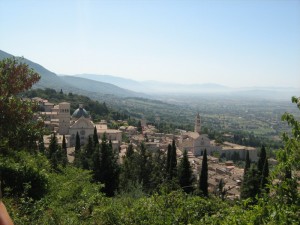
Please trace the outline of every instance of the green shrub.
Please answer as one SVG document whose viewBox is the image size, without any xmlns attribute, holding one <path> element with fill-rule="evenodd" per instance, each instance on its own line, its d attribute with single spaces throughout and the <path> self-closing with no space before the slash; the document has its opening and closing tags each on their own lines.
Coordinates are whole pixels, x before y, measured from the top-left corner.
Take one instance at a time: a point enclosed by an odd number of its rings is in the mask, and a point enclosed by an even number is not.
<svg viewBox="0 0 300 225">
<path fill-rule="evenodd" d="M 13 156 L 2 158 L 0 158 L 0 168 L 2 179 L 2 188 L 4 191 L 3 195 L 14 196 L 20 196 L 25 195 L 36 200 L 41 198 L 47 193 L 48 187 L 48 179 L 47 170 L 49 165 L 47 159 L 42 155 L 38 154 L 33 156 L 28 153 L 24 151 L 19 152 L 15 152 Z"/>
</svg>

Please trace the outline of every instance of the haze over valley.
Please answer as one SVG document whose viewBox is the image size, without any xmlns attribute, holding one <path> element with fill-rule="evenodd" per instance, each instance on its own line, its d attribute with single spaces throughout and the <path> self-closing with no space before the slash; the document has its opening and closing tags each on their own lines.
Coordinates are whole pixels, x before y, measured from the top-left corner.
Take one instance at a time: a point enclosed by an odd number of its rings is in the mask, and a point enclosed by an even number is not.
<svg viewBox="0 0 300 225">
<path fill-rule="evenodd" d="M 57 75 L 37 63 L 26 59 L 22 59 L 27 63 L 35 70 L 40 73 L 41 79 L 33 88 L 50 88 L 58 91 L 63 90 L 64 93 L 73 93 L 86 95 L 101 102 L 104 101 L 110 106 L 118 110 L 136 118 L 143 119 L 151 123 L 155 123 L 158 117 L 162 123 L 174 123 L 173 127 L 168 130 L 171 132 L 178 127 L 192 128 L 193 120 L 193 116 L 196 112 L 200 112 L 203 119 L 203 125 L 208 128 L 225 132 L 242 131 L 253 132 L 257 135 L 261 135 L 265 138 L 270 138 L 278 141 L 280 134 L 288 127 L 280 122 L 282 114 L 287 111 L 295 113 L 295 110 L 290 102 L 290 98 L 298 93 L 296 88 L 262 87 L 258 88 L 252 87 L 236 88 L 232 88 L 216 84 L 186 84 L 166 83 L 154 81 L 137 81 L 109 75 L 94 75 L 90 74 L 72 75 Z M 0 59 L 13 56 L 0 50 Z"/>
<path fill-rule="evenodd" d="M 130 225 L 139 224 L 164 225 L 174 224 L 217 225 L 262 224 L 299 224 L 300 208 L 300 0 L 142 0 L 42 0 L 0 0 L 0 224 L 66 224 L 70 225 L 111 224 Z"/>
</svg>

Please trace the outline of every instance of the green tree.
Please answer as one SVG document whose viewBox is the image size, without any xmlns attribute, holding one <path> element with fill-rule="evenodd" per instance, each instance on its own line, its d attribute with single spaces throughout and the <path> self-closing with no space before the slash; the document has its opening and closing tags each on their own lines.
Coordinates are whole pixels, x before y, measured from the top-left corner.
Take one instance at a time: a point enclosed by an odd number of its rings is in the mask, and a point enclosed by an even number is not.
<svg viewBox="0 0 300 225">
<path fill-rule="evenodd" d="M 54 132 L 51 136 L 51 137 L 48 149 L 48 158 L 50 161 L 53 168 L 56 169 L 58 167 L 59 159 L 59 146 L 57 142 L 57 139 L 55 134 Z"/>
<path fill-rule="evenodd" d="M 261 149 L 260 155 L 257 166 L 259 174 L 260 174 L 260 191 L 264 191 L 263 190 L 267 191 L 266 186 L 268 182 L 269 171 L 267 155 L 266 154 L 266 150 L 264 144 Z"/>
<path fill-rule="evenodd" d="M 126 157 L 130 158 L 134 153 L 134 150 L 132 144 L 129 144 L 126 152 Z"/>
<path fill-rule="evenodd" d="M 260 173 L 261 175 L 263 170 L 263 169 L 266 159 L 266 150 L 264 144 L 261 148 L 260 155 L 257 166 L 258 170 Z"/>
<path fill-rule="evenodd" d="M 261 171 L 259 171 L 259 165 L 261 162 L 260 158 L 256 169 L 255 165 L 251 165 L 251 162 L 249 156 L 249 152 L 247 151 L 244 171 L 243 182 L 241 188 L 241 198 L 244 199 L 251 198 L 254 202 L 255 196 L 261 193 L 261 186 L 260 186 L 262 179 Z M 260 151 L 262 152 L 261 156 L 265 157 L 265 152 L 264 150 Z"/>
<path fill-rule="evenodd" d="M 95 146 L 100 143 L 99 142 L 97 131 L 96 126 L 94 127 L 93 140 L 94 146 Z"/>
<path fill-rule="evenodd" d="M 93 154 L 94 150 L 94 143 L 91 136 L 88 137 L 88 142 L 85 147 L 85 151 L 86 155 L 87 158 L 91 158 Z"/>
<path fill-rule="evenodd" d="M 193 190 L 192 184 L 193 184 L 193 176 L 191 167 L 190 163 L 188 159 L 187 151 L 185 150 L 184 149 L 183 156 L 183 157 L 180 162 L 178 168 L 178 173 L 179 183 L 183 190 L 187 193 L 191 193 Z"/>
<path fill-rule="evenodd" d="M 106 134 L 104 133 L 102 138 L 100 147 L 99 158 L 98 157 L 97 158 L 98 153 L 96 153 L 96 162 L 94 162 L 94 175 L 95 181 L 99 182 L 103 184 L 104 184 L 103 192 L 108 196 L 114 196 L 116 189 L 117 191 L 119 180 L 119 173 L 120 171 L 119 166 L 117 162 L 117 156 L 114 152 L 110 144 L 108 142 L 107 144 Z"/>
<path fill-rule="evenodd" d="M 139 179 L 139 155 L 136 151 L 135 153 L 132 144 L 129 144 L 126 153 L 125 157 L 123 157 L 123 162 L 121 166 L 120 183 L 120 187 L 121 191 L 126 192 L 131 192 L 132 187 L 140 184 Z"/>
<path fill-rule="evenodd" d="M 241 189 L 241 198 L 244 199 L 250 198 L 254 201 L 256 196 L 260 193 L 260 173 L 256 167 L 254 166 L 256 165 L 251 165 L 251 166 L 247 172 L 247 173 L 244 174 L 244 178 Z"/>
<path fill-rule="evenodd" d="M 81 146 L 79 133 L 77 131 L 76 135 L 75 144 L 74 159 L 74 165 L 78 167 L 80 167 L 81 163 Z"/>
<path fill-rule="evenodd" d="M 280 184 L 274 187 L 277 194 L 278 200 L 282 205 L 286 204 L 287 205 L 300 204 L 300 200 L 299 195 L 297 188 L 299 179 L 300 179 L 298 171 L 300 170 L 300 122 L 292 114 L 288 113 L 283 113 L 282 120 L 287 122 L 290 127 L 291 125 L 291 133 L 285 132 L 282 137 L 284 143 L 284 147 L 277 152 L 277 156 L 278 164 L 272 175 L 274 179 L 278 177 L 282 178 Z M 292 97 L 292 102 L 296 104 L 299 110 L 300 108 L 300 97 Z"/>
<path fill-rule="evenodd" d="M 172 148 L 171 144 L 168 144 L 167 153 L 167 160 L 166 165 L 167 177 L 169 180 L 170 174 L 170 168 L 171 160 Z"/>
<path fill-rule="evenodd" d="M 175 141 L 173 138 L 172 145 L 169 144 L 168 146 L 167 155 L 167 162 L 166 166 L 167 170 L 167 177 L 170 181 L 171 180 L 177 176 L 177 159 L 176 148 Z"/>
<path fill-rule="evenodd" d="M 249 151 L 247 151 L 246 156 L 245 165 L 244 170 L 244 174 L 249 170 L 251 163 L 251 161 L 249 155 Z"/>
<path fill-rule="evenodd" d="M 173 138 L 172 144 L 172 148 L 170 162 L 170 177 L 171 179 L 177 176 L 177 159 L 176 146 L 175 141 Z"/>
<path fill-rule="evenodd" d="M 199 190 L 202 195 L 206 197 L 208 196 L 208 167 L 207 156 L 207 152 L 205 148 L 204 152 L 203 157 L 201 170 L 199 182 Z"/>
<path fill-rule="evenodd" d="M 149 166 L 149 159 L 150 155 L 147 153 L 146 148 L 143 142 L 142 142 L 140 146 L 139 153 L 138 165 L 139 169 L 139 183 L 142 183 L 144 188 L 147 189 L 150 181 L 150 174 L 151 172 Z"/>
<path fill-rule="evenodd" d="M 100 146 L 99 145 L 95 147 L 95 149 L 94 153 L 92 157 L 92 159 L 93 165 L 92 163 L 93 179 L 94 181 L 98 182 L 102 179 L 101 168 L 102 170 L 100 160 L 101 160 L 100 156 L 101 156 L 100 150 Z"/>
<path fill-rule="evenodd" d="M 31 88 L 33 84 L 39 81 L 40 77 L 36 72 L 29 68 L 29 66 L 22 62 L 22 59 L 10 58 L 0 60 L 0 136 L 2 141 L 14 149 L 27 147 L 27 149 L 36 150 L 36 142 L 42 134 L 41 127 L 42 129 L 42 123 L 33 119 L 33 114 L 37 107 L 36 103 L 26 100 L 21 99 L 18 95 L 23 92 Z M 0 152 L 5 153 L 11 148 L 0 148 Z"/>
<path fill-rule="evenodd" d="M 61 147 L 62 153 L 62 165 L 65 167 L 67 165 L 68 161 L 67 155 L 68 155 L 67 151 L 67 147 L 66 142 L 65 135 L 63 135 L 62 144 L 62 149 Z"/>
<path fill-rule="evenodd" d="M 142 133 L 142 128 L 141 121 L 139 119 L 137 126 L 137 131 L 141 133 Z"/>
<path fill-rule="evenodd" d="M 264 164 L 261 176 L 261 179 L 260 184 L 261 190 L 265 190 L 267 193 L 269 190 L 269 189 L 267 185 L 268 184 L 269 172 L 268 160 L 266 157 Z"/>
<path fill-rule="evenodd" d="M 160 150 L 158 150 L 149 158 L 150 160 L 149 165 L 150 177 L 150 181 L 148 189 L 149 194 L 150 193 L 152 193 L 158 190 L 162 183 L 163 184 L 165 182 L 166 172 L 166 157 L 164 152 Z"/>
</svg>

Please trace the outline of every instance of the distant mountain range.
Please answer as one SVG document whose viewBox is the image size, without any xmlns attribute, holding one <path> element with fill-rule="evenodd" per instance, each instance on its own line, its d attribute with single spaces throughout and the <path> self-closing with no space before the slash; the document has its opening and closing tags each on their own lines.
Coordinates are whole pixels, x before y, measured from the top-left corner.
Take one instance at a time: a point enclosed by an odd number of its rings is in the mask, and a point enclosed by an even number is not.
<svg viewBox="0 0 300 225">
<path fill-rule="evenodd" d="M 155 81 L 137 81 L 130 79 L 123 78 L 115 76 L 107 75 L 85 74 L 77 74 L 72 76 L 84 78 L 102 82 L 110 83 L 118 86 L 122 88 L 131 90 L 137 92 L 142 92 L 151 94 L 160 93 L 192 93 L 213 92 L 217 92 L 229 90 L 230 88 L 222 85 L 210 83 L 204 84 L 181 84 L 169 82 L 170 83 Z M 60 76 L 66 76 L 65 74 Z"/>
<path fill-rule="evenodd" d="M 295 88 L 269 87 L 256 87 L 232 88 L 217 84 L 212 83 L 200 84 L 189 84 L 167 83 L 155 81 L 139 81 L 108 75 L 85 74 L 67 75 L 58 75 L 48 70 L 42 66 L 25 58 L 20 58 L 37 72 L 41 75 L 41 79 L 33 88 L 51 88 L 59 91 L 61 89 L 65 92 L 72 92 L 88 96 L 94 99 L 108 99 L 132 97 L 152 98 L 161 99 L 161 95 L 176 95 L 180 94 L 189 95 L 194 95 L 211 94 L 223 96 L 260 98 L 283 99 L 290 99 L 290 97 L 294 95 L 299 96 L 300 90 Z M 0 50 L 0 60 L 4 58 L 13 57 L 13 55 Z"/>
<path fill-rule="evenodd" d="M 186 84 L 170 83 L 154 81 L 136 81 L 131 79 L 127 79 L 115 76 L 107 75 L 85 74 L 76 74 L 75 77 L 79 77 L 93 80 L 103 82 L 114 84 L 122 88 L 128 89 L 137 92 L 141 92 L 146 93 L 152 96 L 157 97 L 157 95 L 176 95 L 180 94 L 189 95 L 195 95 L 210 94 L 237 97 L 263 98 L 274 99 L 290 99 L 290 97 L 294 95 L 299 96 L 300 90 L 296 88 L 290 87 L 249 87 L 233 88 L 213 83 L 197 84 Z"/>
<path fill-rule="evenodd" d="M 70 76 L 66 77 L 58 76 L 54 73 L 48 70 L 42 66 L 36 63 L 24 58 L 20 58 L 24 63 L 28 64 L 30 68 L 34 69 L 35 71 L 41 75 L 41 79 L 38 83 L 34 85 L 34 88 L 51 88 L 60 91 L 61 89 L 65 92 L 73 92 L 79 94 L 86 95 L 92 98 L 97 99 L 110 96 L 111 97 L 115 96 L 119 98 L 130 97 L 147 97 L 145 94 L 139 93 L 121 88 L 113 84 L 102 82 L 96 82 L 93 80 L 85 79 L 77 77 L 72 77 Z M 0 60 L 7 58 L 13 57 L 13 55 L 0 50 Z"/>
</svg>

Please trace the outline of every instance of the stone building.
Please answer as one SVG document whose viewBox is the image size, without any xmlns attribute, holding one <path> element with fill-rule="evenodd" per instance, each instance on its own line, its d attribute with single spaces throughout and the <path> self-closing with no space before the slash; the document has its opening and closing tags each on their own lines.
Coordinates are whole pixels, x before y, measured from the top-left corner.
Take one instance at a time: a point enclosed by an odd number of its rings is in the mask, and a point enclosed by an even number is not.
<svg viewBox="0 0 300 225">
<path fill-rule="evenodd" d="M 98 137 L 100 141 L 105 132 L 107 139 L 112 141 L 113 147 L 114 149 L 118 149 L 122 141 L 122 131 L 112 129 L 108 129 L 106 121 L 102 121 L 99 123 L 94 123 L 91 118 L 88 112 L 84 108 L 82 104 L 80 104 L 78 109 L 75 110 L 71 117 L 70 110 L 70 103 L 66 102 L 62 102 L 57 105 L 51 104 L 53 103 L 46 102 L 47 104 L 45 112 L 40 112 L 40 115 L 44 120 L 45 125 L 50 131 L 55 132 L 58 138 L 64 134 L 69 148 L 75 146 L 76 140 L 76 134 L 79 134 L 81 146 L 82 145 L 86 144 L 88 140 L 88 137 L 94 135 L 94 129 L 96 126 Z M 46 138 L 45 140 L 49 140 L 49 137 Z M 49 107 L 52 106 L 52 108 Z"/>
<path fill-rule="evenodd" d="M 214 152 L 220 152 L 221 148 L 220 146 L 213 145 L 212 143 L 206 134 L 201 134 L 201 121 L 199 113 L 196 116 L 195 121 L 194 132 L 188 131 L 190 132 L 182 132 L 178 141 L 178 145 L 180 149 L 190 151 L 196 156 L 202 155 L 205 149 L 206 149 L 208 155 L 210 155 Z"/>
<path fill-rule="evenodd" d="M 224 142 L 222 146 L 222 149 L 220 153 L 221 155 L 221 157 L 226 157 L 226 159 L 239 160 L 245 160 L 246 158 L 247 150 L 249 153 L 249 157 L 252 162 L 258 162 L 257 149 L 253 147 L 249 147 L 236 144 L 228 142 Z"/>
<path fill-rule="evenodd" d="M 78 109 L 76 109 L 72 115 L 71 120 L 69 124 L 69 129 L 68 133 L 71 137 L 70 140 L 70 144 L 71 146 L 75 146 L 76 140 L 76 135 L 78 131 L 78 133 L 80 138 L 80 142 L 83 146 L 87 143 L 88 139 L 88 137 L 93 135 L 95 125 L 91 119 L 91 118 L 87 111 L 84 109 L 82 104 L 80 104 Z M 60 123 L 59 127 L 60 127 L 65 125 Z"/>
</svg>

